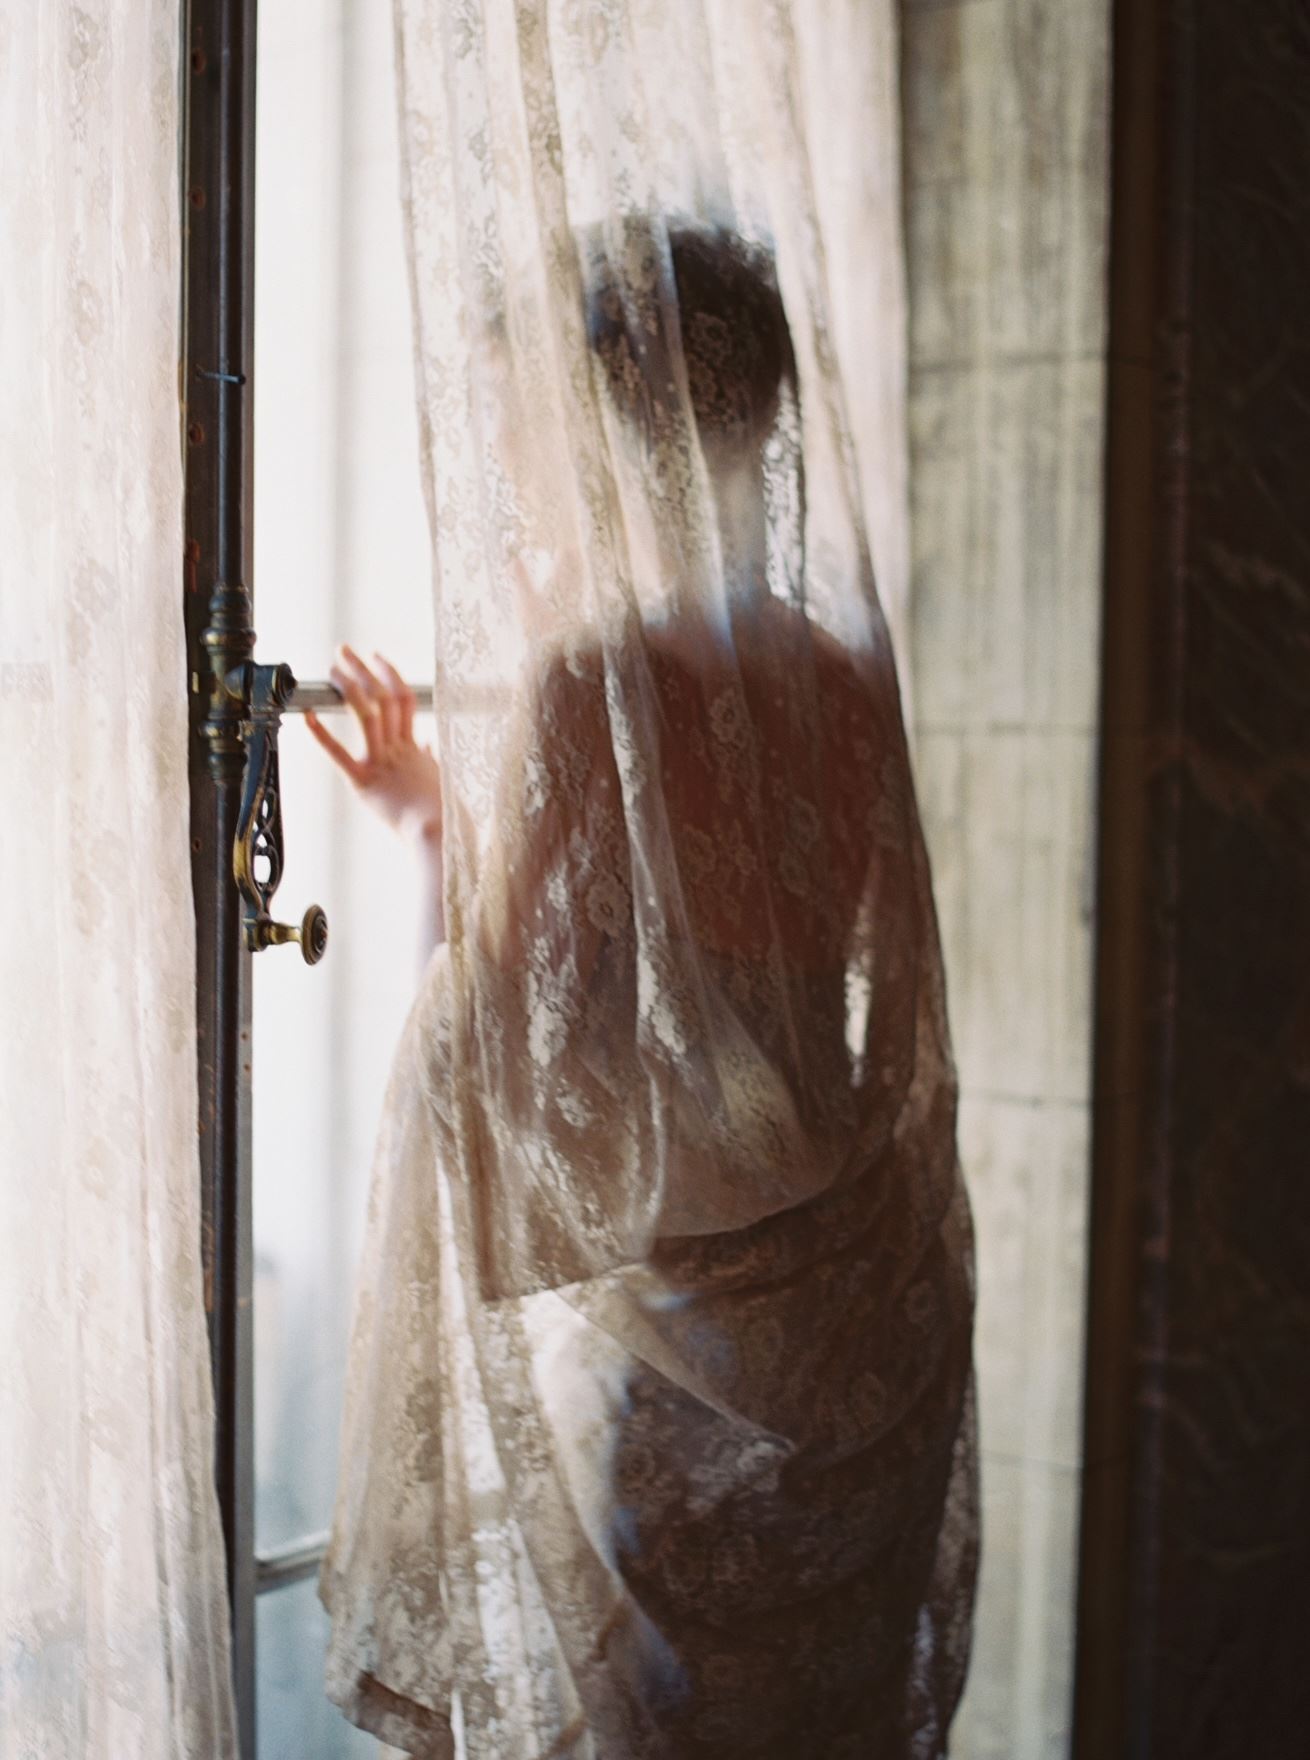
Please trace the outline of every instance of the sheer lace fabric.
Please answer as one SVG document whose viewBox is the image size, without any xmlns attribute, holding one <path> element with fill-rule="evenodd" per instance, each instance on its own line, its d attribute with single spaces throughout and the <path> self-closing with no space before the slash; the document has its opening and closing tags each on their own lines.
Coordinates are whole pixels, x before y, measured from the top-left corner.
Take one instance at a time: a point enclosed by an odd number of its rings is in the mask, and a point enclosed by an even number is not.
<svg viewBox="0 0 1310 1760">
<path fill-rule="evenodd" d="M 69 0 L 0 0 L 0 368 L 0 541 L 6 569 L 0 600 L 0 1258 L 0 1756 L 18 1760 L 222 1760 L 233 1752 L 224 1556 L 212 1475 L 212 1410 L 199 1249 L 194 953 L 188 836 L 186 666 L 181 599 L 182 477 L 177 387 L 179 7 L 171 0 L 81 6 Z"/>
<path fill-rule="evenodd" d="M 399 3 L 398 32 L 421 421 L 435 550 L 440 744 L 448 794 L 448 944 L 433 958 L 400 1048 L 384 1112 L 352 1350 L 339 1507 L 322 1589 L 334 1618 L 329 1689 L 352 1717 L 407 1752 L 450 1755 L 458 1722 L 469 1760 L 554 1755 L 607 1760 L 941 1754 L 967 1655 L 976 1534 L 971 1376 L 972 1248 L 953 1135 L 955 1100 L 936 929 L 887 633 L 874 582 L 829 297 L 791 10 L 783 5 Z"/>
</svg>

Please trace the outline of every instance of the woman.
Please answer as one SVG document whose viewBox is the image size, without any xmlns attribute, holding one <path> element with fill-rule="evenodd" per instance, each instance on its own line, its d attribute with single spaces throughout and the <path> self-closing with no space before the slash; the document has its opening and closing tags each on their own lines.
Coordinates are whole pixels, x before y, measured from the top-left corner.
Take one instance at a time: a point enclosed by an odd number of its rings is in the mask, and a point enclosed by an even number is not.
<svg viewBox="0 0 1310 1760">
<path fill-rule="evenodd" d="M 688 229 L 671 236 L 695 453 L 672 436 L 629 312 L 599 266 L 589 276 L 588 333 L 609 420 L 625 432 L 626 468 L 649 478 L 655 518 L 631 537 L 671 568 L 658 511 L 674 472 L 705 471 L 716 525 L 706 536 L 723 591 L 572 631 L 526 662 L 471 911 L 433 955 L 400 1050 L 384 1115 L 348 1388 L 342 1487 L 322 1591 L 334 1621 L 328 1688 L 350 1717 L 408 1753 L 485 1760 L 750 1760 L 942 1755 L 967 1656 L 976 1531 L 971 1365 L 972 1239 L 954 1146 L 954 1096 L 935 922 L 894 683 L 886 657 L 846 645 L 809 610 L 802 547 L 782 563 L 795 591 L 777 593 L 780 476 L 801 512 L 796 373 L 783 307 L 761 255 L 724 234 Z M 310 725 L 367 799 L 418 830 L 439 895 L 444 824 L 440 766 L 412 738 L 412 701 L 394 670 L 344 650 L 335 674 L 367 741 L 362 760 Z"/>
</svg>

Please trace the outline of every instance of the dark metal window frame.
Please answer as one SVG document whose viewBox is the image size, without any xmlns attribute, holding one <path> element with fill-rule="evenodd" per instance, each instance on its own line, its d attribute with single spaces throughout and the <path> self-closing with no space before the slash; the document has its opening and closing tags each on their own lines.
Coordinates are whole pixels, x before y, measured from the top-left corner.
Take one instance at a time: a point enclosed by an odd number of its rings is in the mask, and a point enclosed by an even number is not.
<svg viewBox="0 0 1310 1760">
<path fill-rule="evenodd" d="M 254 1461 L 251 1076 L 252 1072 L 251 949 L 294 938 L 312 964 L 326 945 L 326 918 L 312 906 L 299 928 L 273 923 L 268 907 L 282 869 L 275 730 L 280 713 L 341 706 L 334 686 L 297 685 L 287 666 L 255 666 L 252 587 L 255 84 L 257 0 L 183 0 L 183 325 L 181 386 L 186 444 L 184 596 L 190 691 L 190 818 L 195 915 L 203 1271 L 215 1402 L 215 1477 L 224 1535 L 232 1618 L 233 1670 L 242 1760 L 255 1756 L 255 1597 L 313 1576 L 324 1553 L 327 1535 L 308 1535 L 264 1554 L 256 1553 Z"/>
<path fill-rule="evenodd" d="M 232 857 L 244 772 L 243 710 L 222 684 L 229 671 L 252 657 L 253 260 L 256 0 L 183 0 L 183 334 L 181 387 L 186 445 L 184 593 L 190 691 L 190 784 L 193 887 L 196 913 L 199 1106 L 203 1270 L 216 1410 L 216 1481 L 227 1553 L 240 1750 L 245 1760 L 255 1755 L 254 1603 L 255 1587 L 251 1197 L 251 984 Z"/>
</svg>

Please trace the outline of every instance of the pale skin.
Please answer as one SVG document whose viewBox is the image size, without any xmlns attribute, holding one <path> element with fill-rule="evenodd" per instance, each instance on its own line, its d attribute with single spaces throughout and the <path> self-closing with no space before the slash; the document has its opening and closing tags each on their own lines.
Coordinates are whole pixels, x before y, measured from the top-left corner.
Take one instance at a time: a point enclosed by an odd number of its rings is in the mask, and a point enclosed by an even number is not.
<svg viewBox="0 0 1310 1760">
<path fill-rule="evenodd" d="M 420 858 L 424 887 L 424 955 L 445 939 L 443 863 L 443 803 L 440 765 L 431 748 L 416 741 L 414 733 L 415 696 L 394 666 L 375 652 L 370 666 L 350 646 L 342 645 L 329 674 L 351 710 L 363 738 L 364 750 L 354 755 L 311 711 L 304 717 L 312 735 L 353 786 L 359 797 L 414 846 Z"/>
</svg>

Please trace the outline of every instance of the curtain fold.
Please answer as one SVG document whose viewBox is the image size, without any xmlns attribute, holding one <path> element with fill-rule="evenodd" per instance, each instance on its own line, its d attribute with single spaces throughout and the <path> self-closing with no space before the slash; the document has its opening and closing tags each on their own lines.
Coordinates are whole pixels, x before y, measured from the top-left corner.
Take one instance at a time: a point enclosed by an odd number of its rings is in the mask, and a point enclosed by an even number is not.
<svg viewBox="0 0 1310 1760">
<path fill-rule="evenodd" d="M 826 248 L 835 348 L 843 381 L 848 387 L 847 410 L 857 462 L 861 500 L 881 603 L 893 638 L 907 726 L 911 723 L 912 677 L 908 674 L 909 550 L 907 393 L 908 323 L 901 173 L 900 40 L 897 5 L 891 0 L 810 0 L 791 8 L 800 76 L 802 128 L 817 214 Z"/>
<path fill-rule="evenodd" d="M 177 381 L 180 288 L 178 18 L 177 0 L 1 1 L 0 18 L 0 580 L 0 1200 L 0 1757 L 20 1760 L 220 1760 L 233 1752 L 223 1551 L 212 1478 L 212 1411 L 199 1259 L 193 932 L 188 843 L 186 672 L 180 585 L 182 476 Z"/>
</svg>

